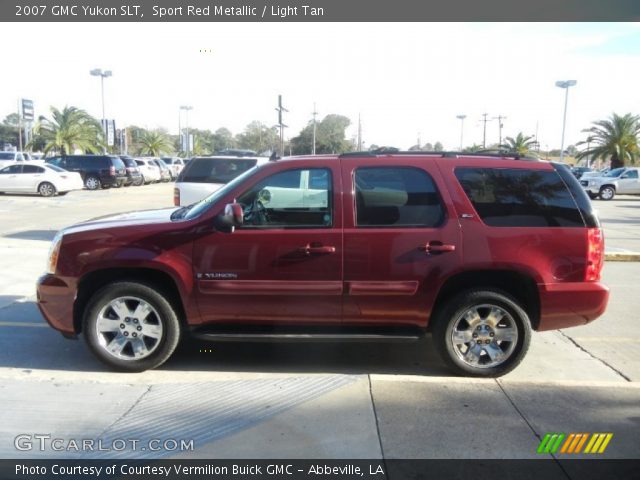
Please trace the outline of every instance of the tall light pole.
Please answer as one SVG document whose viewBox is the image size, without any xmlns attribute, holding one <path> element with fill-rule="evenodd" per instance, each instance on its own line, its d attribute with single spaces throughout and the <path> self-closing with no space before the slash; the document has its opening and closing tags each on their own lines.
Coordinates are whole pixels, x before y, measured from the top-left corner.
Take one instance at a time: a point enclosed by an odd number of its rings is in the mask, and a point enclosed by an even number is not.
<svg viewBox="0 0 640 480">
<path fill-rule="evenodd" d="M 188 105 L 182 105 L 181 107 L 180 105 L 180 110 L 185 110 L 186 130 L 186 148 L 187 158 L 191 157 L 190 156 L 190 138 L 189 131 L 188 112 L 193 109 L 193 107 Z"/>
<path fill-rule="evenodd" d="M 462 114 L 455 117 L 460 120 L 461 120 L 461 127 L 460 142 L 460 146 L 459 151 L 462 152 L 463 148 L 463 136 L 464 120 L 466 117 L 466 115 Z"/>
<path fill-rule="evenodd" d="M 104 79 L 112 76 L 112 71 L 108 70 L 103 71 L 103 70 L 98 68 L 90 71 L 90 75 L 95 76 L 99 76 L 101 79 L 101 90 L 102 112 L 102 122 L 105 138 L 106 139 L 108 133 L 105 112 L 104 82 Z"/>
<path fill-rule="evenodd" d="M 565 81 L 556 81 L 555 85 L 560 88 L 565 89 L 565 100 L 563 120 L 562 135 L 561 141 L 560 158 L 560 162 L 563 162 L 564 154 L 564 144 L 566 121 L 567 109 L 568 99 L 568 95 L 569 87 L 577 85 L 577 80 L 567 80 Z"/>
<path fill-rule="evenodd" d="M 313 116 L 313 143 L 312 154 L 315 155 L 316 153 L 316 122 L 316 117 L 318 113 L 316 110 L 316 104 L 314 101 L 314 106 L 312 114 Z"/>
</svg>

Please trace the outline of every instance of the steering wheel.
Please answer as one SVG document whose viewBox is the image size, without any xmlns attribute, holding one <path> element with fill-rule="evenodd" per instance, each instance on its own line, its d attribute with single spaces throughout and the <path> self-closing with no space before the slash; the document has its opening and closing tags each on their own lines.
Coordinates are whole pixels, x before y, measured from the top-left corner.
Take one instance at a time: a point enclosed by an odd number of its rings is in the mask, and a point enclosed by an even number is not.
<svg viewBox="0 0 640 480">
<path fill-rule="evenodd" d="M 260 200 L 256 197 L 253 202 L 249 205 L 241 204 L 243 210 L 244 222 L 245 224 L 256 225 L 264 225 L 269 222 L 269 218 L 268 213 L 266 208 Z"/>
</svg>

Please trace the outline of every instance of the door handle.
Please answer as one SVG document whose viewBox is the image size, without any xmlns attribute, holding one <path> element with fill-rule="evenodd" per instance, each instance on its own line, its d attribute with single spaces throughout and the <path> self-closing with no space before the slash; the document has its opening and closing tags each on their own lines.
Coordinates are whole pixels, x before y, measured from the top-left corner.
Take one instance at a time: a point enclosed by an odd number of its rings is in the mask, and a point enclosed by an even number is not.
<svg viewBox="0 0 640 480">
<path fill-rule="evenodd" d="M 312 246 L 311 244 L 307 244 L 307 245 L 298 249 L 298 250 L 306 255 L 317 254 L 330 254 L 335 253 L 336 249 L 335 246 Z"/>
<path fill-rule="evenodd" d="M 444 244 L 441 242 L 437 242 L 433 241 L 426 245 L 419 248 L 424 251 L 428 254 L 433 253 L 437 253 L 452 252 L 456 250 L 456 246 L 451 244 Z"/>
</svg>

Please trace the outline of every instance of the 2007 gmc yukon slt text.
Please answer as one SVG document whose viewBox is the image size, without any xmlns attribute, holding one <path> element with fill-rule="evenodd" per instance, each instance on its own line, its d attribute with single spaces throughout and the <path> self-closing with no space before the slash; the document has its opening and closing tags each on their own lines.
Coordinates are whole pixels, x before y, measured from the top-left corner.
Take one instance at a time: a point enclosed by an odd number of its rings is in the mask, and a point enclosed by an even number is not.
<svg viewBox="0 0 640 480">
<path fill-rule="evenodd" d="M 52 243 L 48 271 L 38 282 L 38 305 L 49 323 L 68 337 L 81 332 L 97 357 L 115 369 L 137 371 L 157 367 L 169 358 L 184 332 L 215 340 L 300 339 L 364 340 L 417 338 L 429 330 L 443 358 L 454 371 L 465 375 L 494 376 L 506 373 L 519 364 L 529 347 L 531 330 L 549 330 L 585 324 L 604 313 L 609 290 L 599 281 L 605 247 L 599 223 L 581 186 L 565 167 L 552 163 L 491 156 L 363 153 L 291 158 L 252 168 L 201 202 L 188 207 L 129 213 L 91 220 L 60 231 Z"/>
</svg>

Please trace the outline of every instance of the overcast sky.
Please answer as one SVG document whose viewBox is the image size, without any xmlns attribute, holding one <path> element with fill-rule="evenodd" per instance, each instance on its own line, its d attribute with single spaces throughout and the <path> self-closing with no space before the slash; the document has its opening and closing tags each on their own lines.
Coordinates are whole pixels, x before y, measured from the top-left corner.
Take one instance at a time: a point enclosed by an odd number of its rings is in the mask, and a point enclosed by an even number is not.
<svg viewBox="0 0 640 480">
<path fill-rule="evenodd" d="M 131 123 L 148 128 L 163 127 L 177 134 L 180 105 L 193 105 L 188 121 L 192 127 L 214 130 L 223 126 L 238 134 L 252 119 L 275 125 L 277 95 L 282 93 L 286 109 L 287 137 L 296 136 L 310 119 L 315 101 L 320 118 L 329 113 L 343 114 L 353 120 L 348 135 L 355 135 L 359 113 L 362 119 L 363 142 L 407 148 L 416 143 L 419 134 L 423 143 L 441 141 L 447 150 L 460 147 L 460 114 L 468 115 L 464 123 L 464 144 L 482 143 L 482 114 L 506 116 L 502 137 L 537 133 L 542 149 L 560 147 L 565 92 L 554 86 L 556 80 L 576 79 L 578 84 L 569 91 L 566 145 L 585 139 L 581 131 L 593 121 L 615 113 L 640 113 L 640 24 L 568 23 L 433 24 L 425 23 L 321 23 L 263 24 L 259 23 L 33 24 L 3 23 L 3 39 L 15 39 L 11 48 L 2 48 L 3 73 L 0 94 L 0 117 L 16 111 L 18 98 L 33 99 L 37 116 L 48 113 L 49 106 L 73 105 L 101 118 L 100 79 L 89 75 L 91 68 L 111 69 L 114 76 L 105 80 L 106 117 L 116 119 L 118 128 Z M 487 123 L 487 144 L 498 141 L 498 121 Z"/>
</svg>

